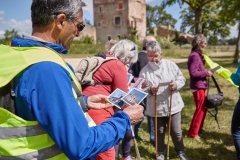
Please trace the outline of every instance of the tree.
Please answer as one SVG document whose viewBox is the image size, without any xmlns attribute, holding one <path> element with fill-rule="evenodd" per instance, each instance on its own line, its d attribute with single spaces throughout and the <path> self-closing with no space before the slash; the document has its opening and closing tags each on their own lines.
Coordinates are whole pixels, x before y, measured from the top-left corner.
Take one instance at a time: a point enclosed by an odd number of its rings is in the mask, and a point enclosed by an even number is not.
<svg viewBox="0 0 240 160">
<path fill-rule="evenodd" d="M 157 5 L 153 7 L 149 5 L 148 4 L 146 8 L 147 10 L 146 16 L 147 28 L 147 33 L 153 33 L 153 26 L 168 25 L 170 25 L 174 28 L 177 21 L 177 20 L 172 17 L 172 15 L 167 13 L 162 6 L 157 6 Z"/>
<path fill-rule="evenodd" d="M 230 27 L 227 23 L 227 22 L 222 21 L 221 17 L 218 15 L 220 11 L 220 7 L 218 2 L 213 2 L 210 4 L 205 5 L 202 9 L 205 12 L 202 12 L 202 34 L 203 34 L 208 37 L 211 37 L 211 40 L 218 39 L 217 37 L 221 37 L 223 39 L 230 35 Z M 180 18 L 182 18 L 183 22 L 180 29 L 181 29 L 182 32 L 185 32 L 186 28 L 189 27 L 190 27 L 189 31 L 187 32 L 194 32 L 196 22 L 195 21 L 192 17 L 194 17 L 194 11 L 189 7 L 187 8 L 185 8 L 180 12 L 181 14 Z"/>
<path fill-rule="evenodd" d="M 237 41 L 236 46 L 234 57 L 234 63 L 238 63 L 239 55 L 240 36 L 240 14 L 239 10 L 240 6 L 240 2 L 239 0 L 235 0 L 227 1 L 222 0 L 221 3 L 222 9 L 220 13 L 220 15 L 224 21 L 228 22 L 228 23 L 233 25 L 237 25 L 238 29 Z"/>
<path fill-rule="evenodd" d="M 5 38 L 1 40 L 0 43 L 2 44 L 6 44 L 6 45 L 10 43 L 12 38 L 15 37 L 20 37 L 17 31 L 13 29 L 14 30 L 8 31 L 10 30 L 5 30 L 4 37 Z"/>
<path fill-rule="evenodd" d="M 213 2 L 217 2 L 219 0 L 163 0 L 162 5 L 164 7 L 173 5 L 175 3 L 179 3 L 179 4 L 181 8 L 183 4 L 186 3 L 193 12 L 194 14 L 194 23 L 193 23 L 195 30 L 195 34 L 203 33 L 202 32 L 202 25 L 203 21 L 202 17 L 203 11 L 203 7 Z"/>
</svg>

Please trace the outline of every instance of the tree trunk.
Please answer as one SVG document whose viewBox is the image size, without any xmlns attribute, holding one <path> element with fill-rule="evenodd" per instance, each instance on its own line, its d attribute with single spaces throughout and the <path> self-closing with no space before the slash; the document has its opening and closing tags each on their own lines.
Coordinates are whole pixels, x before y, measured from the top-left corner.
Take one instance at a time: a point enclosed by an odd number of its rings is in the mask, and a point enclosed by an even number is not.
<svg viewBox="0 0 240 160">
<path fill-rule="evenodd" d="M 202 9 L 201 8 L 197 8 L 194 12 L 195 12 L 195 34 L 202 34 L 202 15 L 201 17 Z"/>
<path fill-rule="evenodd" d="M 240 21 L 238 24 L 238 34 L 236 48 L 234 56 L 234 63 L 238 63 L 239 55 L 239 51 L 240 37 Z"/>
</svg>

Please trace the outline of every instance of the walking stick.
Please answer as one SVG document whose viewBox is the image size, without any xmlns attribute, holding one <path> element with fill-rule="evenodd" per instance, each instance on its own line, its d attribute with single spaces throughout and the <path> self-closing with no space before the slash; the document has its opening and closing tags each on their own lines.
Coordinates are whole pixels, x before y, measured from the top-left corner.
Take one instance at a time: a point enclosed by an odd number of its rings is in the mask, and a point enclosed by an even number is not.
<svg viewBox="0 0 240 160">
<path fill-rule="evenodd" d="M 132 127 L 131 125 L 131 129 L 134 142 L 136 154 L 137 156 L 137 160 L 141 160 L 141 159 L 138 147 L 137 143 L 134 132 Z"/>
<path fill-rule="evenodd" d="M 171 122 L 171 115 L 172 101 L 172 91 L 170 88 L 170 105 L 169 112 L 168 127 L 168 137 L 167 152 L 167 160 L 169 160 L 169 150 L 170 136 Z"/>
<path fill-rule="evenodd" d="M 157 123 L 157 93 L 155 93 L 154 101 L 155 115 L 155 140 L 156 154 L 156 160 L 157 160 L 158 156 L 158 142 L 157 144 L 158 140 L 158 136 L 157 132 L 158 134 Z"/>
</svg>

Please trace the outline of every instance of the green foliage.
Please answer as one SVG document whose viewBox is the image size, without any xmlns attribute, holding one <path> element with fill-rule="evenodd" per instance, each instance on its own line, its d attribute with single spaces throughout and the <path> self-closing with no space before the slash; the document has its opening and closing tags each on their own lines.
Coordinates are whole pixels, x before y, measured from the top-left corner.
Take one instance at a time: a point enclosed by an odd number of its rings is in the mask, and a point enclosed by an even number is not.
<svg viewBox="0 0 240 160">
<path fill-rule="evenodd" d="M 207 112 L 206 117 L 203 128 L 210 133 L 206 134 L 199 134 L 203 141 L 198 142 L 187 136 L 187 133 L 196 107 L 195 106 L 193 96 L 189 88 L 189 75 L 186 62 L 182 62 L 177 64 L 182 72 L 186 79 L 186 83 L 184 87 L 179 91 L 183 99 L 185 106 L 182 110 L 181 115 L 181 125 L 185 150 L 186 155 L 188 156 L 189 160 L 236 160 L 236 153 L 233 142 L 231 134 L 231 120 L 235 104 L 237 103 L 238 99 L 238 89 L 230 85 L 231 84 L 216 74 L 215 77 L 222 91 L 224 91 L 224 99 L 223 104 L 219 107 L 218 114 L 218 119 L 221 129 L 218 129 L 217 125 L 213 117 Z M 146 139 L 146 142 L 141 141 L 137 141 L 138 146 L 141 157 L 142 160 L 151 160 L 155 159 L 155 149 L 149 142 L 149 137 L 147 123 L 147 119 L 146 117 L 138 135 Z M 232 53 L 231 55 L 219 56 L 215 56 L 212 60 L 224 67 L 234 72 L 238 66 L 232 64 Z M 169 160 L 179 160 L 176 153 L 171 137 L 170 138 L 170 143 Z M 210 93 L 218 93 L 212 81 L 210 81 Z M 132 141 L 131 156 L 136 157 L 135 145 Z M 167 144 L 168 137 L 168 133 L 166 131 L 165 138 L 165 144 Z M 121 147 L 119 147 L 119 158 L 122 158 L 121 153 Z"/>
<path fill-rule="evenodd" d="M 79 43 L 88 44 L 93 44 L 94 42 L 94 38 L 87 35 L 85 36 L 84 36 L 79 39 Z"/>
<path fill-rule="evenodd" d="M 195 28 L 194 29 L 196 30 L 192 33 L 198 34 L 199 33 L 203 33 L 202 31 L 203 25 L 202 27 L 203 21 L 210 20 L 208 16 L 204 16 L 204 11 L 205 13 L 204 7 L 213 3 L 213 2 L 217 2 L 215 3 L 219 2 L 215 0 L 180 0 L 163 0 L 162 2 L 162 6 L 164 7 L 172 5 L 176 3 L 179 3 L 180 7 L 184 4 L 187 4 L 194 14 L 194 15 L 191 16 L 194 17 L 194 20 L 192 20 L 188 18 L 185 18 L 190 22 L 191 26 L 191 29 Z M 187 21 L 186 23 L 184 19 L 182 24 L 186 26 L 188 23 Z M 185 10 L 185 12 L 188 12 L 188 10 Z M 188 16 L 188 14 L 185 14 L 185 16 Z"/>
<path fill-rule="evenodd" d="M 136 42 L 137 40 L 137 33 L 138 31 L 134 28 L 132 28 L 130 33 L 129 38 L 131 41 Z"/>
<path fill-rule="evenodd" d="M 236 45 L 237 43 L 237 38 L 231 38 L 227 40 L 228 44 L 231 45 Z"/>
<path fill-rule="evenodd" d="M 69 49 L 69 54 L 65 56 L 67 57 L 71 56 L 78 57 L 86 57 L 88 55 L 93 55 L 99 52 L 104 52 L 104 45 L 100 43 L 94 44 L 87 44 L 81 43 L 77 40 L 74 40 L 71 44 L 70 51 Z"/>
<path fill-rule="evenodd" d="M 175 34 L 175 38 L 174 36 L 173 40 L 175 43 L 175 45 L 183 45 L 189 43 L 186 38 L 181 37 L 179 36 L 179 32 L 176 31 Z"/>
<path fill-rule="evenodd" d="M 167 37 L 163 37 L 157 36 L 156 38 L 157 40 L 160 44 L 163 50 L 164 49 L 169 49 L 173 47 L 174 45 L 173 40 L 172 42 L 173 38 L 174 37 L 170 37 L 169 34 Z"/>
<path fill-rule="evenodd" d="M 12 41 L 10 40 L 14 37 L 20 37 L 17 31 L 13 29 L 11 31 L 7 30 L 5 30 L 4 37 L 4 39 L 0 39 L 0 44 L 4 44 L 7 45 Z"/>
<path fill-rule="evenodd" d="M 172 17 L 172 15 L 167 13 L 162 6 L 157 6 L 157 5 L 153 7 L 149 5 L 147 5 L 146 9 L 146 13 L 147 29 L 147 33 L 153 33 L 153 26 L 169 25 L 170 24 L 174 29 L 175 23 L 176 25 L 177 20 Z"/>
</svg>

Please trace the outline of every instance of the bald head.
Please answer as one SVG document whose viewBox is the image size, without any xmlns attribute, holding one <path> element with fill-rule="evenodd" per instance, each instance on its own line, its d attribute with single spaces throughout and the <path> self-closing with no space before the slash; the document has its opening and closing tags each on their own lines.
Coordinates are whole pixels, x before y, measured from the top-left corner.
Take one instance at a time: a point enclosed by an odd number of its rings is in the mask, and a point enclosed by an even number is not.
<svg viewBox="0 0 240 160">
<path fill-rule="evenodd" d="M 153 36 L 146 36 L 143 41 L 143 50 L 146 50 L 147 43 L 154 41 L 156 41 L 156 38 Z"/>
</svg>

